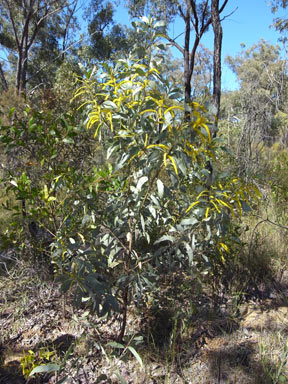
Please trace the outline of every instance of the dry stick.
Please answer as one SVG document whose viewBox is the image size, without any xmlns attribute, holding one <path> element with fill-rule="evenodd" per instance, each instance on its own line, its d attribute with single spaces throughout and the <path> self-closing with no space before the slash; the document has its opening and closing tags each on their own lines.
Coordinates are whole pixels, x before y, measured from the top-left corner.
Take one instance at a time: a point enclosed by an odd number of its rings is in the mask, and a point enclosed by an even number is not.
<svg viewBox="0 0 288 384">
<path fill-rule="evenodd" d="M 222 355 L 220 350 L 220 354 L 218 360 L 218 378 L 217 383 L 220 384 L 221 384 L 221 371 Z"/>
<path fill-rule="evenodd" d="M 118 341 L 122 341 L 125 333 L 127 322 L 127 316 L 129 300 L 129 281 L 125 288 L 123 294 L 123 299 L 124 311 L 122 325 L 120 333 L 118 337 Z M 130 270 L 130 263 L 132 248 L 132 237 L 133 235 L 131 223 L 131 219 L 129 218 L 128 222 L 129 228 L 129 244 L 128 253 L 126 257 L 127 262 L 125 266 L 127 269 L 128 276 L 129 278 Z"/>
</svg>

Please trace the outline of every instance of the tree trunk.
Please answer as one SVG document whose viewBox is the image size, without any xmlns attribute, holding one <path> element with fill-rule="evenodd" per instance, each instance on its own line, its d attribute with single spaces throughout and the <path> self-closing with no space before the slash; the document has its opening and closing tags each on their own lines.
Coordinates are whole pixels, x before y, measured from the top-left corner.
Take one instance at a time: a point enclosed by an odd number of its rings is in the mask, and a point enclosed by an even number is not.
<svg viewBox="0 0 288 384">
<path fill-rule="evenodd" d="M 0 76 L 2 85 L 4 90 L 7 91 L 8 91 L 8 86 L 4 73 L 1 62 L 0 64 Z"/>
<path fill-rule="evenodd" d="M 18 52 L 17 68 L 16 75 L 16 85 L 15 83 L 17 93 L 21 92 L 20 91 L 21 85 L 21 81 L 22 63 L 22 52 L 20 49 Z"/>
<path fill-rule="evenodd" d="M 26 86 L 28 61 L 28 52 L 27 41 L 27 37 L 25 40 L 24 47 L 24 51 L 22 63 L 21 83 L 21 87 L 20 88 L 21 92 L 26 93 Z"/>
<path fill-rule="evenodd" d="M 191 84 L 190 63 L 190 34 L 191 30 L 190 21 L 190 10 L 188 6 L 187 8 L 187 12 L 184 20 L 185 22 L 185 32 L 184 53 L 184 81 L 185 101 L 185 105 L 188 106 L 191 101 Z"/>
<path fill-rule="evenodd" d="M 218 120 L 220 113 L 221 89 L 221 60 L 222 42 L 223 34 L 219 12 L 219 0 L 211 0 L 211 15 L 212 23 L 214 34 L 214 42 L 213 65 L 213 103 L 215 107 L 217 120 Z M 213 132 L 213 136 L 216 137 L 216 132 Z"/>
</svg>

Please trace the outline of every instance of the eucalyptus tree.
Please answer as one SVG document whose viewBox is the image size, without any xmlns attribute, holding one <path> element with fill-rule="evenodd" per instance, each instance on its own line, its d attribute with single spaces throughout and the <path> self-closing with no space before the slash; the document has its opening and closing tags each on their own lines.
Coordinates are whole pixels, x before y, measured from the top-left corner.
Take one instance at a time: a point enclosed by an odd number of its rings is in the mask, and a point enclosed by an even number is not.
<svg viewBox="0 0 288 384">
<path fill-rule="evenodd" d="M 16 63 L 15 86 L 18 92 L 25 92 L 27 84 L 27 76 L 31 51 L 36 48 L 37 44 L 41 47 L 40 34 L 54 23 L 54 27 L 58 29 L 55 38 L 61 36 L 64 48 L 66 46 L 68 33 L 78 0 L 19 0 L 3 0 L 0 4 L 0 21 L 1 25 L 0 34 L 0 43 L 3 48 L 6 48 Z"/>
<path fill-rule="evenodd" d="M 262 40 L 247 50 L 244 45 L 242 51 L 234 58 L 228 56 L 227 61 L 231 68 L 237 76 L 240 86 L 233 104 L 234 112 L 240 120 L 242 125 L 242 130 L 238 144 L 238 154 L 239 168 L 241 172 L 247 175 L 255 170 L 260 149 L 264 143 L 269 145 L 279 138 L 284 143 L 287 137 L 285 119 L 287 119 L 287 61 L 283 57 L 279 46 L 272 45 Z"/>
<path fill-rule="evenodd" d="M 274 26 L 278 31 L 283 32 L 287 31 L 288 27 L 288 19 L 283 17 L 276 17 L 274 21 Z M 275 13 L 281 8 L 286 9 L 288 5 L 288 4 L 287 0 L 272 0 L 270 3 L 272 12 Z"/>
<path fill-rule="evenodd" d="M 101 0 L 91 0 L 84 13 L 84 17 L 88 23 L 88 31 L 90 38 L 89 51 L 90 49 L 90 57 L 95 61 L 111 60 L 112 56 L 118 53 L 128 52 L 129 48 L 128 44 L 127 27 L 126 29 L 121 25 L 114 22 L 115 5 L 111 2 L 104 2 Z"/>
<path fill-rule="evenodd" d="M 229 0 L 224 0 L 221 5 L 219 0 L 184 0 L 180 2 L 172 0 L 168 2 L 154 1 L 140 1 L 130 0 L 128 4 L 131 15 L 135 17 L 144 12 L 149 12 L 165 20 L 167 24 L 179 16 L 184 21 L 184 47 L 174 39 L 170 37 L 166 31 L 165 36 L 171 45 L 177 48 L 183 56 L 184 66 L 184 87 L 185 101 L 187 105 L 191 102 L 192 91 L 191 88 L 191 81 L 195 66 L 196 53 L 203 35 L 208 31 L 209 26 L 213 25 L 214 37 L 214 79 L 213 77 L 214 84 L 213 89 L 215 106 L 218 114 L 220 106 L 221 82 L 221 54 L 222 34 L 221 21 L 220 17 L 226 6 Z"/>
</svg>

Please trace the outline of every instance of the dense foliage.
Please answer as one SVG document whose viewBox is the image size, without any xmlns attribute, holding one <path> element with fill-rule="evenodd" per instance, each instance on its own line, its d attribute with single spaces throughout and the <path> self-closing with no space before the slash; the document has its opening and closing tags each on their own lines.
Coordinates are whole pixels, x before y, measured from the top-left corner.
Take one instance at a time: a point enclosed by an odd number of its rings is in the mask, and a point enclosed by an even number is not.
<svg viewBox="0 0 288 384">
<path fill-rule="evenodd" d="M 183 268 L 192 273 L 210 270 L 213 272 L 229 258 L 231 220 L 249 208 L 250 200 L 260 195 L 257 188 L 226 172 L 217 172 L 217 160 L 221 142 L 210 134 L 214 129 L 215 117 L 195 102 L 184 108 L 179 89 L 172 88 L 160 74 L 161 54 L 156 31 L 158 24 L 151 19 L 144 19 L 135 25 L 149 35 L 150 53 L 141 58 L 138 49 L 126 59 L 119 60 L 112 66 L 105 64 L 86 72 L 78 79 L 79 87 L 74 97 L 82 100 L 81 111 L 88 116 L 87 129 L 94 129 L 95 144 L 91 143 L 90 134 L 76 124 L 75 117 L 67 115 L 55 120 L 47 112 L 37 113 L 27 107 L 25 120 L 14 119 L 11 126 L 2 126 L 1 139 L 11 157 L 21 150 L 21 163 L 9 169 L 5 181 L 7 194 L 12 190 L 16 200 L 22 201 L 22 215 L 30 221 L 30 231 L 37 248 L 47 254 L 61 278 L 64 291 L 72 289 L 77 303 L 84 302 L 101 316 L 122 306 L 124 318 L 120 339 L 124 336 L 126 311 L 131 299 L 145 300 L 145 293 L 161 275 L 177 268 Z M 96 151 L 107 158 L 102 164 L 96 161 Z M 36 231 L 41 231 L 47 233 L 39 244 Z M 18 206 L 10 208 L 7 201 L 7 208 L 21 214 Z M 40 228 L 31 229 L 31 223 L 39 223 Z"/>
</svg>

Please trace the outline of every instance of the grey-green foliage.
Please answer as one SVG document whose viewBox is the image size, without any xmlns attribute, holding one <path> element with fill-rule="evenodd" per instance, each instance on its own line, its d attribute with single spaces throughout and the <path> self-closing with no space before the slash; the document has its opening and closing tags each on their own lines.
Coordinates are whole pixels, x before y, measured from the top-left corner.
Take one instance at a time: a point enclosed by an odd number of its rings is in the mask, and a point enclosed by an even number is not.
<svg viewBox="0 0 288 384">
<path fill-rule="evenodd" d="M 85 12 L 85 17 L 88 22 L 88 32 L 90 36 L 90 57 L 95 61 L 99 61 L 108 60 L 116 54 L 124 53 L 128 51 L 127 28 L 115 23 L 114 19 L 115 5 L 111 2 L 105 2 L 97 0 L 91 0 Z"/>
<path fill-rule="evenodd" d="M 238 143 L 238 159 L 241 172 L 247 173 L 254 172 L 253 167 L 257 164 L 258 148 L 261 143 L 272 143 L 281 134 L 281 125 L 280 120 L 287 112 L 287 105 L 286 101 L 287 91 L 287 62 L 282 56 L 281 51 L 279 46 L 272 45 L 263 40 L 249 48 L 243 47 L 242 51 L 235 58 L 229 57 L 226 60 L 238 79 L 240 88 L 230 98 L 230 106 L 229 114 L 235 115 L 239 120 L 242 127 Z"/>
<path fill-rule="evenodd" d="M 274 21 L 273 26 L 279 31 L 285 34 L 288 28 L 288 22 L 287 18 L 283 17 L 278 17 L 274 19 Z M 286 9 L 288 4 L 287 1 L 288 0 L 272 0 L 269 4 L 273 13 L 277 13 L 281 8 Z"/>
<path fill-rule="evenodd" d="M 7 0 L 0 2 L 0 43 L 3 49 L 7 49 L 10 65 L 14 73 L 15 85 L 18 90 L 25 90 L 29 76 L 35 77 L 43 63 L 43 59 L 45 64 L 54 60 L 61 51 L 66 49 L 70 41 L 71 33 L 77 26 L 74 14 L 78 0 L 60 0 L 56 1 L 52 0 L 39 0 L 31 2 L 22 2 Z M 46 82 L 45 75 L 49 76 L 48 72 L 42 71 L 41 77 L 38 81 Z M 53 66 L 48 69 L 53 73 Z M 34 58 L 32 66 L 30 60 Z"/>
<path fill-rule="evenodd" d="M 202 104 L 209 101 L 211 97 L 213 89 L 213 53 L 207 48 L 201 44 L 200 44 L 197 52 L 195 58 L 195 62 L 194 71 L 192 79 L 192 99 L 197 101 Z"/>
<path fill-rule="evenodd" d="M 174 0 L 166 1 L 152 1 L 142 0 L 138 1 L 132 0 L 128 0 L 128 6 L 129 12 L 132 17 L 136 18 L 141 17 L 144 15 L 151 15 L 157 19 L 164 20 L 168 23 L 172 21 L 178 13 L 179 2 Z"/>
<path fill-rule="evenodd" d="M 99 242 L 98 249 L 100 259 L 106 260 L 109 279 L 116 297 L 123 309 L 123 325 L 128 306 L 134 296 L 140 302 L 145 299 L 145 295 L 161 275 L 178 268 L 191 272 L 196 268 L 200 271 L 217 268 L 225 263 L 225 257 L 230 251 L 225 239 L 229 242 L 230 215 L 236 217 L 237 212 L 241 215 L 242 210 L 249 209 L 248 202 L 251 191 L 257 191 L 242 184 L 241 179 L 231 179 L 227 173 L 219 173 L 214 166 L 213 178 L 207 168 L 207 162 L 213 164 L 217 157 L 218 140 L 211 137 L 209 128 L 214 128 L 215 117 L 195 102 L 185 110 L 179 89 L 172 88 L 157 66 L 162 45 L 157 32 L 158 24 L 151 18 L 143 18 L 136 25 L 152 44 L 141 59 L 138 48 L 126 59 L 120 59 L 111 66 L 105 64 L 87 72 L 79 80 L 80 85 L 77 94 L 88 117 L 87 127 L 95 129 L 95 136 L 106 153 L 110 166 L 105 171 L 105 177 L 95 180 L 96 191 L 103 193 L 105 203 L 96 215 L 95 234 Z M 185 112 L 190 114 L 191 121 L 185 122 Z M 77 283 L 77 273 L 72 280 Z"/>
</svg>

